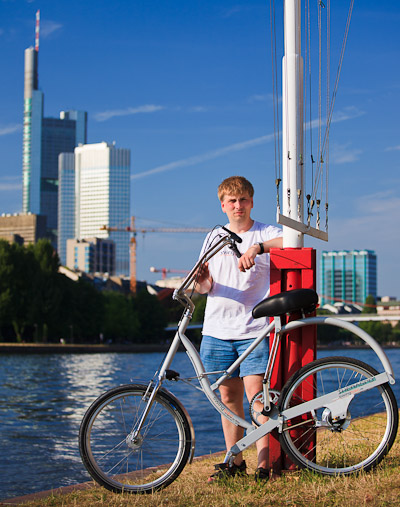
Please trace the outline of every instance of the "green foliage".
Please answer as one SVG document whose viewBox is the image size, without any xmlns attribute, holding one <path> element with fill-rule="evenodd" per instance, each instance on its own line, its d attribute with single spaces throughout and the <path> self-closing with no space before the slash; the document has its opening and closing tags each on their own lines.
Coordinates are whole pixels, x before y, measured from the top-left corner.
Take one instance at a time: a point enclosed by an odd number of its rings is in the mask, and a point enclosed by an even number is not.
<svg viewBox="0 0 400 507">
<path fill-rule="evenodd" d="M 134 342 L 139 335 L 140 329 L 140 323 L 132 298 L 113 292 L 103 293 L 104 303 L 104 320 L 103 333 L 106 340 L 126 342 Z"/>
<path fill-rule="evenodd" d="M 7 324 L 13 328 L 18 342 L 22 341 L 23 334 L 32 317 L 32 308 L 30 304 L 35 288 L 35 276 L 38 268 L 36 260 L 31 252 L 27 251 L 22 247 L 16 244 L 10 244 L 4 240 L 0 240 L 0 324 Z"/>
<path fill-rule="evenodd" d="M 167 313 L 157 298 L 144 291 L 134 297 L 110 292 L 102 293 L 96 290 L 92 284 L 83 280 L 74 282 L 58 272 L 59 258 L 48 240 L 40 240 L 37 244 L 23 247 L 0 240 L 0 337 L 18 341 L 57 342 L 62 338 L 67 342 L 99 343 L 101 334 L 104 339 L 119 343 L 134 342 L 138 343 L 157 342 L 164 339 L 164 329 L 168 323 Z"/>
<path fill-rule="evenodd" d="M 137 313 L 140 325 L 140 334 L 135 341 L 142 343 L 158 343 L 164 340 L 165 336 L 164 330 L 168 323 L 168 314 L 166 310 L 159 301 L 156 296 L 149 294 L 147 290 L 143 290 L 138 293 L 134 299 L 134 307 Z"/>
<path fill-rule="evenodd" d="M 377 313 L 376 306 L 376 302 L 373 296 L 371 295 L 367 296 L 367 297 L 365 301 L 365 305 L 363 308 L 362 313 L 365 314 L 375 314 Z"/>
<path fill-rule="evenodd" d="M 208 298 L 204 295 L 199 295 L 193 298 L 193 299 L 195 306 L 195 310 L 194 310 L 192 322 L 195 323 L 202 323 L 204 320 L 204 316 L 207 299 Z"/>
<path fill-rule="evenodd" d="M 400 327 L 399 323 L 394 329 L 390 323 L 384 323 L 380 321 L 363 321 L 358 324 L 360 328 L 364 330 L 380 343 L 385 344 L 400 341 Z M 341 328 L 328 325 L 324 326 L 318 326 L 317 330 L 318 334 L 317 338 L 319 343 L 326 345 L 342 343 L 348 341 L 355 343 L 363 343 L 361 339 L 359 339 L 349 332 Z M 320 315 L 332 315 L 331 313 L 320 308 L 317 313 Z M 372 312 L 368 311 L 362 313 L 376 313 Z"/>
<path fill-rule="evenodd" d="M 369 334 L 374 337 L 374 339 L 380 343 L 387 343 L 393 341 L 395 341 L 396 337 L 396 333 L 395 333 L 391 324 L 377 321 L 363 321 L 365 322 L 360 322 L 359 327 L 365 331 Z"/>
</svg>

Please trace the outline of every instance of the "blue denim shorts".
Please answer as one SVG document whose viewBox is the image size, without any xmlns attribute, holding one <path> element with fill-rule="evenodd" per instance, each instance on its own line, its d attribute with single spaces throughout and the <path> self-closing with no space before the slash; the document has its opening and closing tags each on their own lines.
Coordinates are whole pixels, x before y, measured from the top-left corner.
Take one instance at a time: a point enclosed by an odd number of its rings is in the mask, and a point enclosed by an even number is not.
<svg viewBox="0 0 400 507">
<path fill-rule="evenodd" d="M 200 349 L 200 355 L 206 372 L 218 371 L 225 370 L 245 351 L 252 341 L 252 339 L 236 340 L 227 340 L 219 339 L 209 336 L 203 336 Z M 262 341 L 244 360 L 236 370 L 232 373 L 232 377 L 244 377 L 249 375 L 264 374 L 266 369 L 268 360 L 268 338 Z"/>
</svg>

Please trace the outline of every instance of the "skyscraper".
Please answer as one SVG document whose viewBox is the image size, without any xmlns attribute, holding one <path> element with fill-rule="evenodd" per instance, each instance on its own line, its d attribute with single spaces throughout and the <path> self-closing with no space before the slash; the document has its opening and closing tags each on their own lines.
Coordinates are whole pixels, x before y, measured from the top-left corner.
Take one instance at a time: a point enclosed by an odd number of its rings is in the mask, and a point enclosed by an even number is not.
<svg viewBox="0 0 400 507">
<path fill-rule="evenodd" d="M 61 264 L 65 266 L 67 261 L 67 240 L 75 238 L 75 158 L 74 153 L 61 153 L 59 156 L 59 172 L 58 176 L 59 180 L 58 197 L 58 228 L 57 249 Z"/>
<path fill-rule="evenodd" d="M 87 143 L 87 113 L 82 111 L 62 111 L 59 118 L 44 118 L 44 94 L 39 88 L 38 78 L 39 28 L 39 10 L 37 14 L 36 41 L 35 48 L 31 47 L 25 50 L 24 95 L 23 159 L 23 211 L 47 216 L 47 234 L 55 246 L 57 233 L 58 193 L 58 155 L 62 152 L 73 152 L 75 147 L 80 143 Z"/>
<path fill-rule="evenodd" d="M 358 250 L 344 251 L 323 251 L 321 256 L 320 277 L 320 291 L 321 305 L 338 301 L 344 301 L 360 303 L 365 303 L 367 296 L 372 295 L 376 300 L 377 296 L 377 259 L 374 251 L 366 250 Z"/>
<path fill-rule="evenodd" d="M 90 238 L 107 238 L 115 241 L 116 251 L 116 260 L 115 271 L 117 275 L 129 275 L 129 234 L 123 231 L 115 231 L 109 232 L 101 227 L 119 227 L 130 224 L 130 150 L 116 147 L 107 143 L 103 142 L 94 144 L 81 145 L 75 149 L 73 162 L 69 155 L 60 154 L 60 199 L 59 216 L 60 235 L 59 239 L 64 241 L 64 245 L 59 244 L 59 250 L 63 261 L 66 250 L 66 240 L 72 238 L 82 240 Z M 74 217 L 70 214 L 73 205 L 75 209 Z M 75 185 L 75 193 L 71 193 L 72 185 Z M 70 235 L 73 227 L 75 232 Z"/>
</svg>

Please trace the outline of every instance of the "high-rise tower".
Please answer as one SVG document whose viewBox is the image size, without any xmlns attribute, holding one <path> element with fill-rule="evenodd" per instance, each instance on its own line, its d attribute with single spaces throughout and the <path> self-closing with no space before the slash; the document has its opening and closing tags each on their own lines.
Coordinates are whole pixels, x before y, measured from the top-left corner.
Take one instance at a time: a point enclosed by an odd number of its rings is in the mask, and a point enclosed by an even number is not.
<svg viewBox="0 0 400 507">
<path fill-rule="evenodd" d="M 87 143 L 87 113 L 82 111 L 62 111 L 59 118 L 44 118 L 44 93 L 39 89 L 38 70 L 39 38 L 39 31 L 40 11 L 36 12 L 36 34 L 35 47 L 31 47 L 25 50 L 24 93 L 23 161 L 23 211 L 43 215 L 47 217 L 47 234 L 56 247 L 58 202 L 58 155 L 62 152 L 68 152 L 72 153 L 77 145 Z"/>
<path fill-rule="evenodd" d="M 103 142 L 76 147 L 75 153 L 75 238 L 82 239 L 94 237 L 112 239 L 116 244 L 116 261 L 115 270 L 117 275 L 129 275 L 129 235 L 124 231 L 117 231 L 109 232 L 101 227 L 114 227 L 129 224 L 130 218 L 130 150 L 116 147 L 107 143 Z"/>
<path fill-rule="evenodd" d="M 67 240 L 87 241 L 87 249 L 94 242 L 89 238 L 108 239 L 115 242 L 115 274 L 120 275 L 129 275 L 129 235 L 124 231 L 108 231 L 106 227 L 119 227 L 130 222 L 130 149 L 115 148 L 115 144 L 101 143 L 82 145 L 76 148 L 74 154 L 64 153 L 59 155 L 59 191 L 58 250 L 61 262 L 65 265 L 68 257 L 67 250 Z"/>
</svg>

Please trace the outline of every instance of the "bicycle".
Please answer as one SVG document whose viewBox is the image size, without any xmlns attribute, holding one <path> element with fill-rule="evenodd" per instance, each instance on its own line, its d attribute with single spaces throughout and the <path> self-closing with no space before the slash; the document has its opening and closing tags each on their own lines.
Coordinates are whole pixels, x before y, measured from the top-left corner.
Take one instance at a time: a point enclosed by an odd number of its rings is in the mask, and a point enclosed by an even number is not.
<svg viewBox="0 0 400 507">
<path fill-rule="evenodd" d="M 253 310 L 253 318 L 274 317 L 247 349 L 226 371 L 206 372 L 196 349 L 185 334 L 195 307 L 187 289 L 195 282 L 199 267 L 226 246 L 240 255 L 236 245 L 242 239 L 225 228 L 226 233 L 206 250 L 172 297 L 185 307 L 174 338 L 159 369 L 149 382 L 123 385 L 110 390 L 95 400 L 84 415 L 79 432 L 80 453 L 86 469 L 95 481 L 113 492 L 149 493 L 167 486 L 177 478 L 187 463 L 191 463 L 195 447 L 194 429 L 189 414 L 177 398 L 163 386 L 165 381 L 198 381 L 196 388 L 204 392 L 212 406 L 222 415 L 245 430 L 245 436 L 226 452 L 224 463 L 232 464 L 236 455 L 273 430 L 278 430 L 281 447 L 296 466 L 328 475 L 344 475 L 370 470 L 378 464 L 389 451 L 396 437 L 398 426 L 398 407 L 390 385 L 395 383 L 393 370 L 385 352 L 371 336 L 353 324 L 330 317 L 305 316 L 315 311 L 319 296 L 311 289 L 298 289 L 272 296 L 259 303 Z M 380 360 L 383 370 L 379 372 L 362 361 L 341 356 L 318 359 L 299 369 L 286 383 L 280 393 L 270 388 L 271 377 L 281 336 L 287 332 L 302 327 L 315 324 L 332 325 L 351 331 L 371 347 Z M 217 388 L 272 331 L 274 335 L 261 392 L 257 393 L 250 402 L 251 423 L 233 413 L 220 401 L 216 393 Z M 183 379 L 169 367 L 181 343 L 183 345 L 196 373 L 195 377 Z M 300 312 L 301 318 L 282 325 L 281 315 Z M 209 375 L 221 375 L 211 384 Z"/>
</svg>

